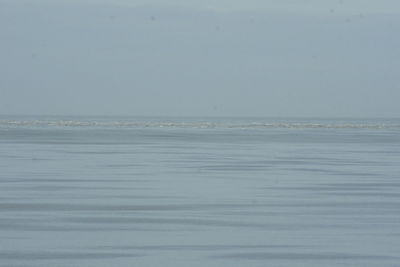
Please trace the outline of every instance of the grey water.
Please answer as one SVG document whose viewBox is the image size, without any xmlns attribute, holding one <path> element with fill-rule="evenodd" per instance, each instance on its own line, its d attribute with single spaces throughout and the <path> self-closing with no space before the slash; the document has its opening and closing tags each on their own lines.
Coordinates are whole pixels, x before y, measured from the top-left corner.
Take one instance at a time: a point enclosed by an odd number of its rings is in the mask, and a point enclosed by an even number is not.
<svg viewBox="0 0 400 267">
<path fill-rule="evenodd" d="M 70 266 L 227 266 L 400 266 L 400 119 L 205 118 L 0 116 L 0 267 L 45 266 L 65 267 Z"/>
</svg>

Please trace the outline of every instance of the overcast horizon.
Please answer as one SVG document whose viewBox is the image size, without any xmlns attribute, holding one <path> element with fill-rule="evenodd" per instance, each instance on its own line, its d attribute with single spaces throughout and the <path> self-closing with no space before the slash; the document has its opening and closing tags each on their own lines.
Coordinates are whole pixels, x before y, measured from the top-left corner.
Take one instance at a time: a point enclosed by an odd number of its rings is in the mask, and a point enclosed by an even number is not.
<svg viewBox="0 0 400 267">
<path fill-rule="evenodd" d="M 322 3 L 314 1 L 251 1 L 244 3 L 240 1 L 186 1 L 172 0 L 165 4 L 160 1 L 77 1 L 2 1 L 0 3 L 0 53 L 1 59 L 0 114 L 40 115 L 180 116 L 301 117 L 399 117 L 400 106 L 397 102 L 400 97 L 400 3 L 393 1 L 329 1 Z"/>
</svg>

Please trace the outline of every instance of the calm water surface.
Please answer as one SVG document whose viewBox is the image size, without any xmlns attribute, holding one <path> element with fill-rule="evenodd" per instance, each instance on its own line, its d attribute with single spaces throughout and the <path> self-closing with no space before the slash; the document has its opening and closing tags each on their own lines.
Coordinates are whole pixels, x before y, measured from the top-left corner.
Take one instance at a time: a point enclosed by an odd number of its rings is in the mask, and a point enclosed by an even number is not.
<svg viewBox="0 0 400 267">
<path fill-rule="evenodd" d="M 2 116 L 0 120 L 0 267 L 39 266 L 96 266 L 306 266 L 400 266 L 400 121 L 391 119 L 357 120 L 195 118 L 8 117 Z"/>
</svg>

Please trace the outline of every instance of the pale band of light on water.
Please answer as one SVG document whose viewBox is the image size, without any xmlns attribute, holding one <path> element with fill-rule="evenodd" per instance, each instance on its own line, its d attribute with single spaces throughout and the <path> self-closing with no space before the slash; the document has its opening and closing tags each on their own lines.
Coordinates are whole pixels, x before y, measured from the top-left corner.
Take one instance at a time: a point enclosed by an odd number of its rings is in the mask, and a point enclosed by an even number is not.
<svg viewBox="0 0 400 267">
<path fill-rule="evenodd" d="M 225 121 L 222 119 L 205 119 L 201 120 L 197 118 L 175 119 L 165 119 L 153 117 L 154 118 L 146 118 L 118 120 L 113 119 L 101 120 L 91 119 L 81 120 L 65 119 L 59 120 L 55 119 L 35 120 L 24 120 L 6 119 L 0 120 L 0 127 L 60 127 L 134 127 L 138 128 L 153 127 L 188 128 L 239 128 L 243 129 L 260 128 L 339 128 L 360 128 L 371 129 L 400 128 L 400 121 L 392 121 L 388 119 L 384 121 L 380 121 L 377 119 L 371 121 L 341 120 L 336 121 L 316 119 L 312 122 L 305 120 L 293 119 L 289 120 L 249 119 L 240 119 Z"/>
</svg>

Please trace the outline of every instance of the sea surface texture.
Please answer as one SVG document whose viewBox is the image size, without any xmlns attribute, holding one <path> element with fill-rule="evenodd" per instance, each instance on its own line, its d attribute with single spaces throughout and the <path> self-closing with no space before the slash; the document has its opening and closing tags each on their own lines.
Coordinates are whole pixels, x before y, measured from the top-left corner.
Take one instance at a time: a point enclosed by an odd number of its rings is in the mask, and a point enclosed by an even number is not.
<svg viewBox="0 0 400 267">
<path fill-rule="evenodd" d="M 0 267 L 7 267 L 68 267 L 168 266 L 172 267 L 291 266 L 400 266 L 400 121 L 393 119 L 330 119 L 210 118 L 60 117 L 20 117 L 1 116 L 0 121 Z"/>
</svg>

